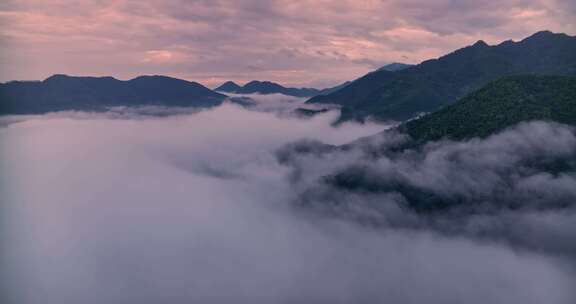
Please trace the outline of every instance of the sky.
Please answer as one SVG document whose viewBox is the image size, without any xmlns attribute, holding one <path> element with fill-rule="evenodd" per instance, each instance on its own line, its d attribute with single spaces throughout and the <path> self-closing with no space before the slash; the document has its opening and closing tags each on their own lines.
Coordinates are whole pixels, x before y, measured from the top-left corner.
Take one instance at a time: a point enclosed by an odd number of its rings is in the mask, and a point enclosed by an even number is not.
<svg viewBox="0 0 576 304">
<path fill-rule="evenodd" d="M 111 76 L 124 79 L 146 74 L 162 74 L 199 82 L 211 87 L 230 79 L 242 83 L 255 79 L 275 81 L 285 85 L 325 87 L 358 77 L 385 64 L 393 62 L 416 63 L 436 57 L 481 39 L 491 44 L 510 39 L 518 40 L 540 30 L 576 34 L 576 3 L 571 0 L 460 0 L 301 0 L 83 0 L 2 0 L 0 6 L 0 81 L 17 80 L 39 80 L 56 73 L 74 75 Z"/>
</svg>

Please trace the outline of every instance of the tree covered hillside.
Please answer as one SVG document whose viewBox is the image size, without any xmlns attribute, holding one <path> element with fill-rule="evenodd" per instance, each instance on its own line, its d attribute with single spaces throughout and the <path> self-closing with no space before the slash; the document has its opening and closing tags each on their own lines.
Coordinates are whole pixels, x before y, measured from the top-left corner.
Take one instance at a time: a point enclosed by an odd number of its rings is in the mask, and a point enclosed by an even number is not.
<svg viewBox="0 0 576 304">
<path fill-rule="evenodd" d="M 406 123 L 402 128 L 417 141 L 427 141 L 448 138 L 457 140 L 475 137 L 485 137 L 524 121 L 537 120 L 553 121 L 566 124 L 576 125 L 576 77 L 562 76 L 511 76 L 493 82 L 461 99 L 456 103 L 436 112 Z"/>
</svg>

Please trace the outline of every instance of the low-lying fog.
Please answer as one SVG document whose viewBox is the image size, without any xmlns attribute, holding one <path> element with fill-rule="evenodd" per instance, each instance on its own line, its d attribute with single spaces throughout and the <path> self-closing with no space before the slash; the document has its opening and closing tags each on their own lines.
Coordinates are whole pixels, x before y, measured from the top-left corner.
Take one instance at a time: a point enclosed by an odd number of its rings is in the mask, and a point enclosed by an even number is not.
<svg viewBox="0 0 576 304">
<path fill-rule="evenodd" d="M 308 119 L 274 113 L 285 108 L 267 96 L 251 111 L 230 103 L 204 111 L 161 117 L 142 115 L 130 110 L 105 114 L 63 113 L 5 119 L 0 131 L 2 203 L 0 213 L 2 258 L 1 285 L 5 303 L 41 304 L 162 303 L 574 303 L 574 273 L 564 260 L 535 252 L 517 251 L 499 243 L 481 242 L 465 237 L 447 237 L 428 230 L 387 229 L 368 229 L 352 222 L 303 212 L 292 206 L 297 194 L 288 179 L 290 169 L 277 162 L 273 152 L 285 144 L 302 139 L 313 139 L 332 144 L 343 144 L 381 131 L 387 126 L 375 124 L 331 126 L 338 113 L 331 112 Z M 302 101 L 286 101 L 292 107 Z"/>
</svg>

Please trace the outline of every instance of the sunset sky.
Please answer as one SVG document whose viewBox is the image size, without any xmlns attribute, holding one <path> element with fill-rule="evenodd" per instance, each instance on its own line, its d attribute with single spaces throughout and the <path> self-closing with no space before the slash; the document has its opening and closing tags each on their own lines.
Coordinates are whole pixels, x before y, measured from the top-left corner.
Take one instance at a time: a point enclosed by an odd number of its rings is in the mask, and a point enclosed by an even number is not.
<svg viewBox="0 0 576 304">
<path fill-rule="evenodd" d="M 1 0 L 0 5 L 0 81 L 43 79 L 54 73 L 99 76 L 108 75 L 123 79 L 145 74 L 162 74 L 200 82 L 208 86 L 215 86 L 228 79 L 241 83 L 254 79 L 275 81 L 286 85 L 325 87 L 354 78 L 390 62 L 416 63 L 437 56 L 482 39 L 489 43 L 496 43 L 509 39 L 517 40 L 543 29 L 571 34 L 576 34 L 576 0 L 461 0 L 319 0 L 313 1 L 275 0 L 33 0 Z"/>
</svg>

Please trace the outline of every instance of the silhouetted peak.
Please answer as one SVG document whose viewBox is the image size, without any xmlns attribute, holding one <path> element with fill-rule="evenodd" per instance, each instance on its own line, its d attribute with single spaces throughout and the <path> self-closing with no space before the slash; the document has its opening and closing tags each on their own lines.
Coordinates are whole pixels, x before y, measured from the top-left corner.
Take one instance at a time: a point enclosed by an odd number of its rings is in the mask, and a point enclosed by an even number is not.
<svg viewBox="0 0 576 304">
<path fill-rule="evenodd" d="M 545 40 L 549 40 L 560 37 L 571 37 L 563 33 L 554 33 L 550 31 L 546 30 L 545 31 L 541 31 L 534 34 L 522 40 L 522 42 L 526 42 L 535 41 L 539 42 Z"/>
<path fill-rule="evenodd" d="M 516 43 L 512 40 L 507 40 L 502 42 L 497 46 L 506 46 L 515 44 Z"/>
<path fill-rule="evenodd" d="M 272 87 L 270 86 L 278 87 L 282 87 L 282 86 L 276 83 L 268 81 L 262 81 L 254 80 L 252 81 L 251 81 L 244 86 L 245 88 L 248 87 L 260 86 L 263 87 Z"/>
<path fill-rule="evenodd" d="M 486 42 L 482 40 L 478 40 L 478 41 L 471 45 L 462 48 L 457 50 L 452 53 L 445 55 L 437 59 L 433 59 L 427 60 L 422 62 L 421 65 L 426 65 L 431 64 L 443 59 L 448 58 L 452 58 L 453 55 L 464 56 L 469 56 L 478 52 L 482 52 L 485 50 L 489 49 L 490 47 Z"/>
<path fill-rule="evenodd" d="M 241 87 L 235 88 L 233 82 L 229 85 L 226 83 L 216 89 L 221 91 L 234 93 L 247 94 L 251 94 L 255 93 L 262 94 L 273 94 L 278 93 L 291 96 L 302 97 L 308 97 L 313 96 L 318 94 L 319 90 L 310 88 L 299 88 L 285 87 L 277 83 L 269 81 L 252 80 Z"/>
<path fill-rule="evenodd" d="M 143 76 L 139 76 L 131 80 L 182 80 L 180 79 L 179 79 L 167 76 L 159 75 L 141 75 Z"/>
<path fill-rule="evenodd" d="M 143 75 L 130 80 L 130 82 L 135 83 L 143 84 L 158 85 L 180 85 L 184 84 L 198 86 L 204 87 L 202 85 L 196 82 L 186 80 L 167 76 L 159 75 Z"/>
<path fill-rule="evenodd" d="M 97 80 L 104 81 L 119 81 L 115 78 L 110 76 L 97 77 L 91 76 L 71 76 L 64 74 L 55 74 L 42 81 L 45 83 L 65 82 L 72 81 L 85 81 L 87 80 L 92 81 L 94 80 L 99 81 Z"/>
<path fill-rule="evenodd" d="M 232 81 L 228 81 L 224 83 L 216 88 L 215 90 L 219 91 L 230 92 L 235 92 L 242 88 L 239 85 Z"/>
<path fill-rule="evenodd" d="M 55 74 L 45 79 L 44 82 L 51 82 L 64 80 L 72 78 L 73 77 L 63 74 Z"/>
<path fill-rule="evenodd" d="M 388 64 L 378 69 L 378 71 L 391 71 L 391 72 L 403 70 L 412 66 L 413 65 L 402 63 L 395 62 Z"/>
<path fill-rule="evenodd" d="M 261 81 L 257 80 L 253 80 L 249 82 L 245 85 L 256 84 L 272 84 L 272 82 L 268 81 Z"/>
<path fill-rule="evenodd" d="M 472 45 L 472 47 L 479 48 L 487 47 L 489 46 L 486 42 L 482 40 L 478 40 L 477 42 Z"/>
<path fill-rule="evenodd" d="M 548 30 L 544 30 L 535 33 L 526 39 L 528 39 L 538 37 L 551 37 L 557 35 L 552 32 Z"/>
</svg>

